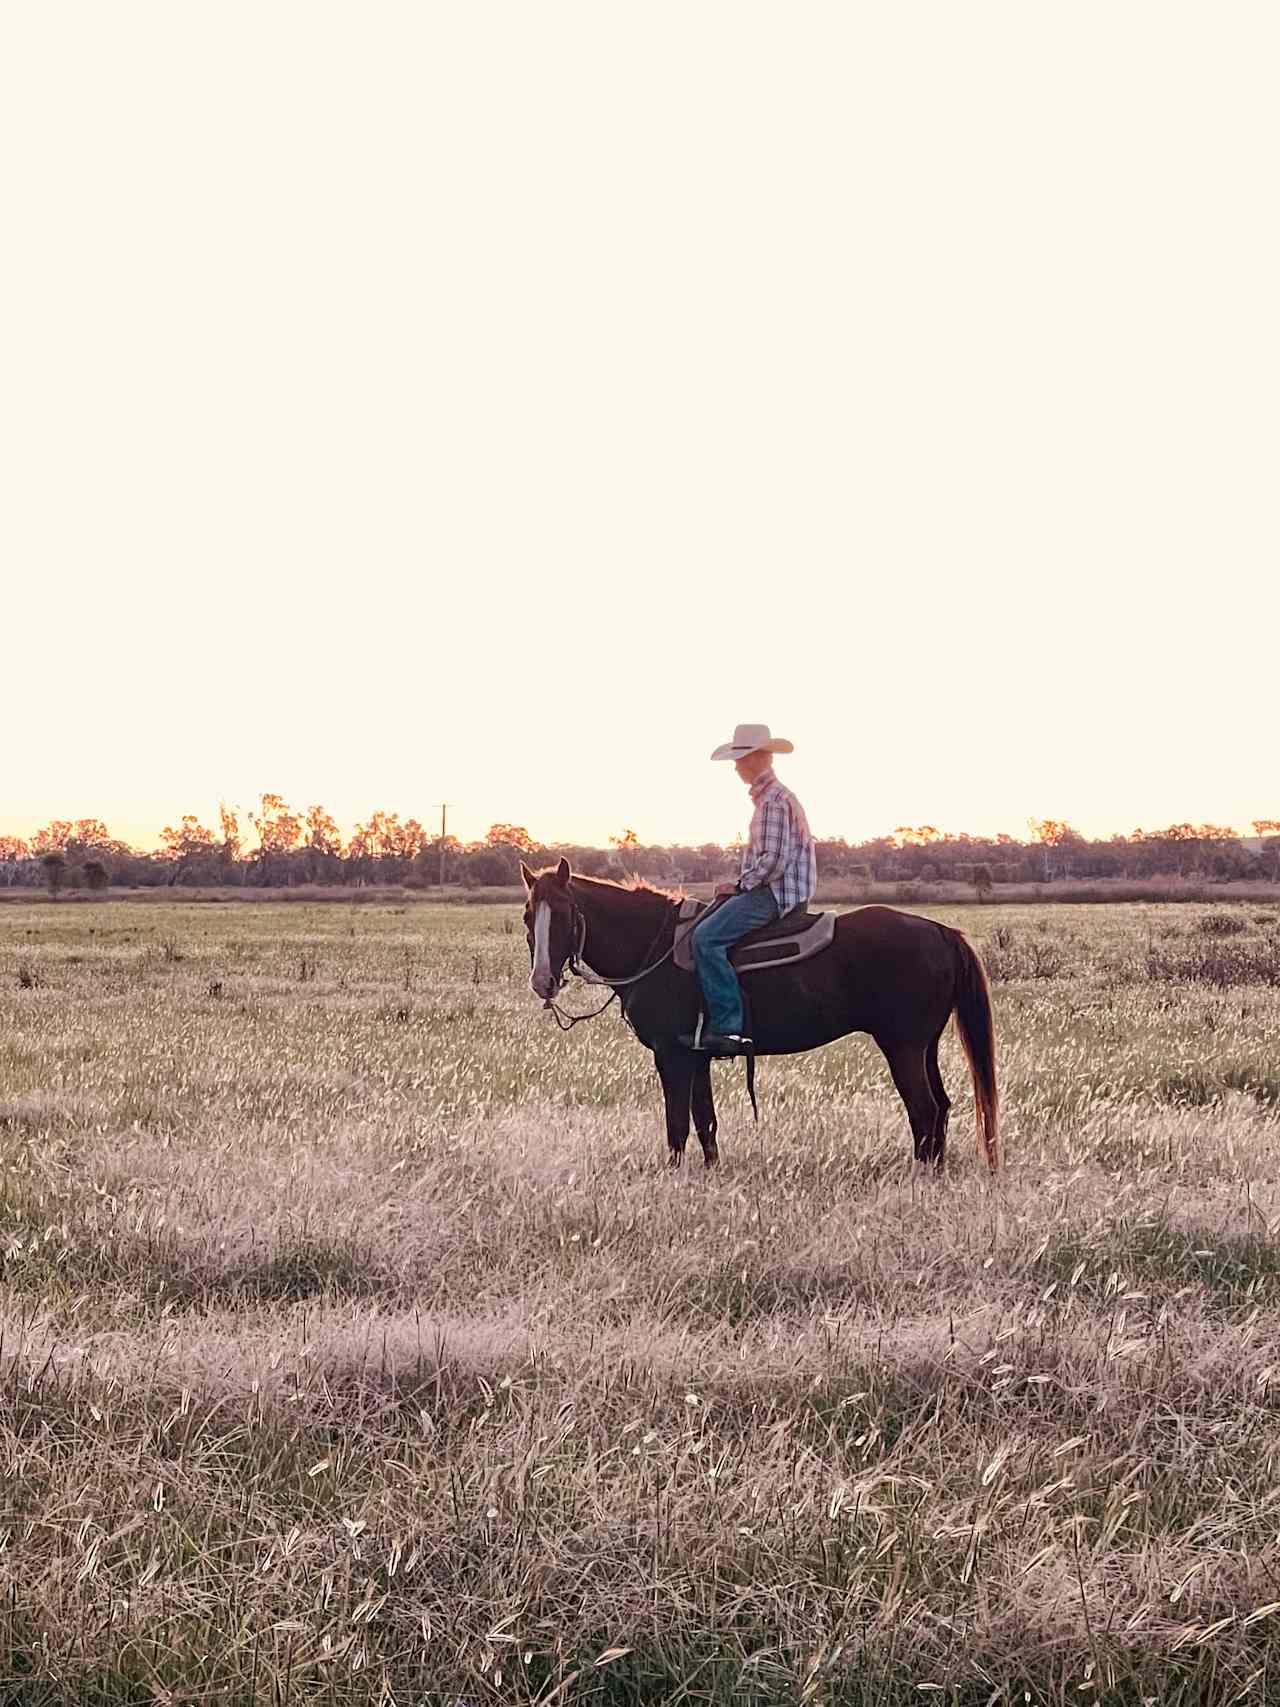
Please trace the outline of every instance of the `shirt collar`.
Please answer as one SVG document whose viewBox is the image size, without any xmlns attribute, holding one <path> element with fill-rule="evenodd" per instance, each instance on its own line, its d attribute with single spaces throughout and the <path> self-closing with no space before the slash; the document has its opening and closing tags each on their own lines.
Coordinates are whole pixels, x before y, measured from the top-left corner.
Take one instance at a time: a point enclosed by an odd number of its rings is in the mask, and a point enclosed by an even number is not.
<svg viewBox="0 0 1280 1707">
<path fill-rule="evenodd" d="M 770 767 L 751 784 L 749 792 L 753 802 L 758 802 L 763 795 L 777 780 L 774 769 Z"/>
</svg>

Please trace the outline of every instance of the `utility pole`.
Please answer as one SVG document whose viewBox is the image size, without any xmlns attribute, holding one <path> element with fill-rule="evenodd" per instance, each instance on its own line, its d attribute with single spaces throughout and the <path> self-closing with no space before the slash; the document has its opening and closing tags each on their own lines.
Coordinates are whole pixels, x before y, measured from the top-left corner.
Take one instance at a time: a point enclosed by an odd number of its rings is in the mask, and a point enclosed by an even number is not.
<svg viewBox="0 0 1280 1707">
<path fill-rule="evenodd" d="M 444 889 L 445 863 L 446 852 L 445 845 L 447 826 L 447 813 L 449 806 L 455 803 L 446 802 L 439 803 L 441 812 L 441 822 L 439 860 L 439 887 L 443 895 Z"/>
</svg>

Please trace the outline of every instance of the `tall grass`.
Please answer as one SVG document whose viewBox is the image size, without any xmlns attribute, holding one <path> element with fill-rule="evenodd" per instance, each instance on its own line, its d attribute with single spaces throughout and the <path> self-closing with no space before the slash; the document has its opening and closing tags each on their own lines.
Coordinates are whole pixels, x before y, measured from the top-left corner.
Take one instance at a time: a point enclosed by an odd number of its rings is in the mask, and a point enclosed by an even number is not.
<svg viewBox="0 0 1280 1707">
<path fill-rule="evenodd" d="M 723 1171 L 668 1176 L 649 1058 L 612 1017 L 562 1038 L 527 995 L 524 941 L 498 910 L 310 907 L 90 913 L 56 907 L 16 910 L 0 923 L 0 1701 L 41 1702 L 1196 1702 L 1268 1699 L 1278 1655 L 1276 1440 L 1280 1438 L 1280 1194 L 1277 1190 L 1280 988 L 1163 974 L 1158 956 L 1270 952 L 1270 912 L 1225 939 L 1186 908 L 1091 909 L 1058 923 L 1035 908 L 962 916 L 993 964 L 1007 1111 L 1007 1170 L 992 1183 L 971 1158 L 972 1117 L 956 1047 L 947 1043 L 955 1160 L 946 1182 L 913 1179 L 903 1113 L 867 1040 L 760 1067 L 765 1119 L 753 1128 L 733 1069 L 719 1069 Z"/>
</svg>

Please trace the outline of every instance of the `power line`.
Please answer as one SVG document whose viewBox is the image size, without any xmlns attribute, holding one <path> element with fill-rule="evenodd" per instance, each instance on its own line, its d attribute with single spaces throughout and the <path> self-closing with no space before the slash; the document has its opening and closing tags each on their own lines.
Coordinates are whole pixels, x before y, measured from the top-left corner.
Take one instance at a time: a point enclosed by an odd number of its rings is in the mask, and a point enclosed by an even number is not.
<svg viewBox="0 0 1280 1707">
<path fill-rule="evenodd" d="M 441 811 L 441 825 L 439 851 L 439 873 L 438 880 L 440 889 L 443 894 L 444 887 L 447 823 L 447 812 L 452 802 L 437 803 Z"/>
</svg>

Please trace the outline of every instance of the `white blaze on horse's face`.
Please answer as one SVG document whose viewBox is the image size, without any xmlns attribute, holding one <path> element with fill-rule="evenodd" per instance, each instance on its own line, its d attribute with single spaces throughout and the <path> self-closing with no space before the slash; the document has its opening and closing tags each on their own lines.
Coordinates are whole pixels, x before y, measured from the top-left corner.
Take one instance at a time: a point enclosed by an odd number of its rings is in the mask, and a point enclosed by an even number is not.
<svg viewBox="0 0 1280 1707">
<path fill-rule="evenodd" d="M 550 942 L 551 908 L 547 902 L 541 901 L 536 905 L 534 913 L 534 959 L 530 982 L 534 994 L 547 1001 L 555 992 L 557 985 L 550 966 Z"/>
</svg>

